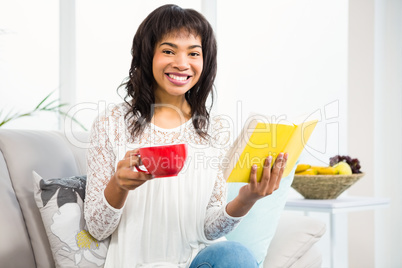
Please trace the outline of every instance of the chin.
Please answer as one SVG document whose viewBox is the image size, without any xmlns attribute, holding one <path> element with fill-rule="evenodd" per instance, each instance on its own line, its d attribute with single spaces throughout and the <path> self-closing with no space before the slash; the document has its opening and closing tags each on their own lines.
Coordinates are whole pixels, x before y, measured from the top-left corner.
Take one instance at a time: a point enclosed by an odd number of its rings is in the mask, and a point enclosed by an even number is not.
<svg viewBox="0 0 402 268">
<path fill-rule="evenodd" d="M 166 91 L 169 95 L 176 96 L 181 96 L 185 94 L 186 92 L 190 90 L 190 88 L 177 89 L 177 88 L 175 89 L 167 89 Z"/>
</svg>

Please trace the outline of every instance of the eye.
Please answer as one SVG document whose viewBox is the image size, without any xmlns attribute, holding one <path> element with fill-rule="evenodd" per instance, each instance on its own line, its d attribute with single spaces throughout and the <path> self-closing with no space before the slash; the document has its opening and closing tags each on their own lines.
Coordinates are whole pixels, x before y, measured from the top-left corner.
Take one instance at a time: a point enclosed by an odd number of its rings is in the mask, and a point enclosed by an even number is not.
<svg viewBox="0 0 402 268">
<path fill-rule="evenodd" d="M 200 53 L 196 52 L 191 52 L 193 53 L 188 54 L 193 57 L 197 57 L 200 56 Z"/>
<path fill-rule="evenodd" d="M 168 55 L 172 55 L 175 53 L 173 51 L 169 50 L 164 50 L 161 52 Z"/>
</svg>

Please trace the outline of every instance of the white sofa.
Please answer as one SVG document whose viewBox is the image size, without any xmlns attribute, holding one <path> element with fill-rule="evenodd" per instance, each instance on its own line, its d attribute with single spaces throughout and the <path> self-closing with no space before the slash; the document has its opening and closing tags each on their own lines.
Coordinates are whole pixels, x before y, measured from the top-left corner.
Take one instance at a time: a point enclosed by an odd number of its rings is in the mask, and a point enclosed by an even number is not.
<svg viewBox="0 0 402 268">
<path fill-rule="evenodd" d="M 39 211 L 34 200 L 32 170 L 36 171 L 46 178 L 62 177 L 85 174 L 85 149 L 77 147 L 68 140 L 63 133 L 55 131 L 14 130 L 0 129 L 0 207 L 2 214 L 0 221 L 0 266 L 4 268 L 55 267 L 51 249 Z M 325 232 L 325 224 L 315 219 L 302 216 L 290 215 L 283 215 L 275 236 L 268 251 L 263 267 L 290 267 L 294 268 L 301 267 L 321 267 L 321 253 L 313 246 Z M 74 133 L 75 139 L 85 143 L 88 138 L 88 133 Z"/>
</svg>

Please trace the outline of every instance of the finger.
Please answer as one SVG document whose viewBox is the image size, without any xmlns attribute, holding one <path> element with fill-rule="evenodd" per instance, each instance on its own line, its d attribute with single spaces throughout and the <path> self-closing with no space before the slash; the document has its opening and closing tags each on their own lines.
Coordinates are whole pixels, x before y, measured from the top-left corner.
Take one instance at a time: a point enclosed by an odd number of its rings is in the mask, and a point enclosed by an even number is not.
<svg viewBox="0 0 402 268">
<path fill-rule="evenodd" d="M 283 153 L 280 153 L 277 157 L 274 164 L 272 168 L 271 175 L 271 177 L 277 177 L 279 174 L 280 169 L 282 165 L 283 155 Z"/>
<path fill-rule="evenodd" d="M 140 156 L 136 155 L 132 155 L 129 159 L 130 159 L 130 167 L 135 167 L 144 165 L 143 164 Z"/>
<path fill-rule="evenodd" d="M 286 152 L 283 156 L 283 157 L 279 165 L 280 169 L 279 168 L 278 178 L 281 178 L 284 172 L 286 166 L 287 160 L 287 154 Z"/>
<path fill-rule="evenodd" d="M 250 173 L 250 185 L 252 188 L 252 189 L 256 187 L 257 183 L 257 165 L 252 165 Z"/>
<path fill-rule="evenodd" d="M 145 181 L 148 179 L 142 175 L 146 175 L 147 174 L 140 173 L 128 168 L 126 168 L 118 171 L 118 175 L 121 180 L 124 181 L 132 182 L 137 181 Z"/>
<path fill-rule="evenodd" d="M 117 169 L 124 168 L 131 168 L 135 166 L 139 166 L 143 164 L 142 163 L 141 158 L 140 158 L 138 153 L 139 151 L 139 149 L 133 149 L 135 150 L 131 150 L 127 151 L 124 158 L 118 162 L 117 167 Z"/>
<path fill-rule="evenodd" d="M 271 170 L 272 156 L 268 156 L 265 160 L 264 163 L 262 176 L 261 181 L 262 186 L 265 187 L 269 184 L 270 179 L 271 175 Z"/>
<path fill-rule="evenodd" d="M 122 169 L 115 173 L 120 185 L 124 187 L 123 188 L 131 190 L 134 189 L 143 184 L 147 181 L 153 179 L 153 176 L 144 173 L 136 172 L 130 169 L 124 168 L 126 169 Z"/>
<path fill-rule="evenodd" d="M 281 180 L 283 176 L 284 171 L 287 163 L 288 155 L 289 154 L 285 153 L 283 159 L 283 160 L 280 171 L 279 172 L 279 177 L 277 178 L 274 190 L 277 190 L 279 187 Z"/>
<path fill-rule="evenodd" d="M 140 158 L 137 156 L 133 155 L 119 161 L 117 165 L 117 169 L 126 168 L 132 168 L 133 166 L 140 165 Z"/>
<path fill-rule="evenodd" d="M 142 160 L 140 155 L 139 152 L 140 148 L 136 148 L 136 149 L 128 151 L 128 158 L 135 159 L 139 161 L 135 163 L 139 164 L 137 165 L 142 165 Z M 139 155 L 140 157 L 138 157 Z"/>
<path fill-rule="evenodd" d="M 274 165 L 273 166 L 270 181 L 269 180 L 269 185 L 267 191 L 268 194 L 272 194 L 272 193 L 276 187 L 278 178 L 280 177 L 280 171 L 282 166 L 283 160 L 283 153 L 280 153 L 275 161 Z"/>
<path fill-rule="evenodd" d="M 134 173 L 130 179 L 135 180 L 143 181 L 147 181 L 155 178 L 154 177 L 154 176 L 150 174 L 141 172 L 139 172 L 131 171 Z"/>
<path fill-rule="evenodd" d="M 124 158 L 130 158 L 130 157 L 135 155 L 139 153 L 139 148 L 138 148 L 131 150 L 127 151 Z"/>
</svg>

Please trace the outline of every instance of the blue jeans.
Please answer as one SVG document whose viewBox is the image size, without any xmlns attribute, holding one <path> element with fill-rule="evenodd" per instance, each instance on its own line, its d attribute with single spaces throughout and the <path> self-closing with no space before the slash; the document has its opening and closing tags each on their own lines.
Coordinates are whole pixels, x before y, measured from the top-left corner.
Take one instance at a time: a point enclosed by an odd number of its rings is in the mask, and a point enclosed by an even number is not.
<svg viewBox="0 0 402 268">
<path fill-rule="evenodd" d="M 256 260 L 252 254 L 248 249 L 238 242 L 230 241 L 222 241 L 208 246 L 199 252 L 192 262 L 190 268 L 253 268 L 257 268 L 258 264 Z"/>
</svg>

